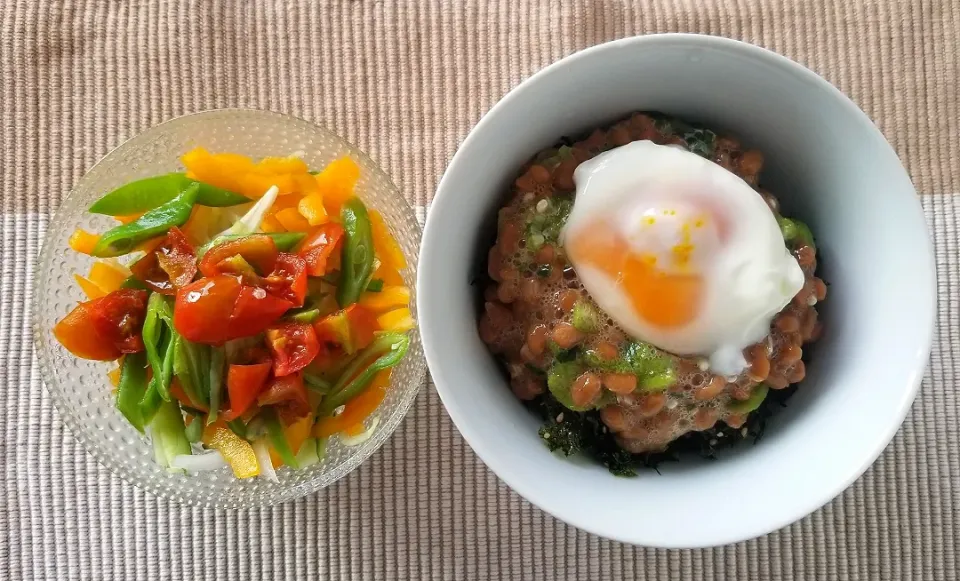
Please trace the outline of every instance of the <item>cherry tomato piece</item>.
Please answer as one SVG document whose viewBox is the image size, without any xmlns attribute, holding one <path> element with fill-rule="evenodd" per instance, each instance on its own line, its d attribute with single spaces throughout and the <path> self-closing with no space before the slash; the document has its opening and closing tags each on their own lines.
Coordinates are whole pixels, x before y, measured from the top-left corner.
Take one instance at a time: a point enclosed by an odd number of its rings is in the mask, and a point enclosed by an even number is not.
<svg viewBox="0 0 960 581">
<path fill-rule="evenodd" d="M 278 250 L 273 239 L 265 234 L 255 234 L 213 246 L 202 258 L 199 267 L 201 273 L 206 277 L 210 277 L 225 273 L 226 266 L 221 267 L 222 262 L 238 255 L 255 268 L 263 275 L 272 271 L 278 254 Z"/>
<path fill-rule="evenodd" d="M 179 289 L 176 296 L 174 311 L 174 326 L 181 335 L 192 342 L 217 344 L 233 338 L 229 322 L 242 287 L 238 276 L 219 275 L 209 278 L 203 278 Z"/>
<path fill-rule="evenodd" d="M 118 358 L 121 354 L 138 352 L 144 349 L 141 332 L 145 314 L 148 293 L 144 290 L 132 289 L 120 289 L 102 297 L 80 304 L 54 327 L 54 335 L 70 352 L 82 358 L 98 360 L 109 360 Z"/>
<path fill-rule="evenodd" d="M 303 258 L 293 254 L 280 252 L 277 257 L 273 271 L 262 282 L 263 286 L 272 294 L 289 301 L 296 307 L 303 306 L 307 291 L 307 281 L 306 264 Z"/>
<path fill-rule="evenodd" d="M 306 262 L 307 273 L 311 276 L 322 276 L 327 273 L 328 261 L 333 254 L 344 235 L 344 229 L 340 224 L 333 222 L 328 222 L 313 229 L 301 243 L 296 251 Z"/>
<path fill-rule="evenodd" d="M 267 343 L 273 355 L 274 361 L 274 374 L 278 377 L 286 376 L 299 371 L 308 365 L 319 353 L 320 345 L 312 325 L 299 323 L 289 323 L 268 329 L 266 333 Z"/>
<path fill-rule="evenodd" d="M 247 286 L 243 286 L 235 304 L 229 323 L 231 338 L 245 337 L 255 335 L 264 331 L 273 324 L 288 310 L 294 306 L 291 302 L 272 295 L 262 288 Z"/>
<path fill-rule="evenodd" d="M 193 279 L 197 272 L 196 253 L 194 249 L 180 230 L 174 226 L 169 230 L 165 239 L 158 247 L 132 265 L 131 270 L 136 278 L 142 281 L 151 289 L 164 295 L 174 295 L 177 289 L 190 283 Z"/>
<path fill-rule="evenodd" d="M 248 365 L 241 365 L 231 364 L 228 369 L 227 376 L 227 389 L 230 402 L 230 409 L 223 414 L 226 421 L 231 421 L 243 415 L 255 400 L 264 388 L 272 366 L 271 362 L 266 362 Z"/>
<path fill-rule="evenodd" d="M 284 422 L 288 424 L 295 420 L 308 414 L 312 411 L 308 401 L 306 389 L 300 374 L 294 374 L 282 377 L 276 377 L 269 381 L 266 388 L 262 391 L 257 399 L 257 403 L 261 407 L 270 405 L 274 406 Z"/>
</svg>

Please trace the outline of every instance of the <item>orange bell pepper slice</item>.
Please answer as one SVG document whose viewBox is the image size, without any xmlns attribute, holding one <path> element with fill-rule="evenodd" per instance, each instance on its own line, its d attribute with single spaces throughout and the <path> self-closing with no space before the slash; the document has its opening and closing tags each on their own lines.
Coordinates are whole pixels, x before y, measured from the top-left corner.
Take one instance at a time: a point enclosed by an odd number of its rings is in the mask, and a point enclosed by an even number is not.
<svg viewBox="0 0 960 581">
<path fill-rule="evenodd" d="M 94 234 L 79 228 L 74 231 L 67 242 L 70 248 L 79 253 L 90 255 L 100 238 L 100 235 Z"/>
<path fill-rule="evenodd" d="M 314 436 L 319 437 L 326 437 L 353 427 L 367 419 L 378 407 L 385 397 L 390 378 L 391 370 L 387 369 L 376 374 L 368 388 L 346 403 L 343 412 L 337 416 L 323 418 L 319 420 L 314 428 Z"/>
</svg>

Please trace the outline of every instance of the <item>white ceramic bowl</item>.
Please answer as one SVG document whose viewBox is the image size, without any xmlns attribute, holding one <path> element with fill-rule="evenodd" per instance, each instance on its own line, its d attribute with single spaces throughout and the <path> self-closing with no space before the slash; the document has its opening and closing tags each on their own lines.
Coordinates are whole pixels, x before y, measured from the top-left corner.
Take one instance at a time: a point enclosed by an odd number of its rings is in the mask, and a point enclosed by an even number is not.
<svg viewBox="0 0 960 581">
<path fill-rule="evenodd" d="M 689 35 L 661 35 L 624 39 L 588 49 L 549 66 L 511 91 L 474 128 L 451 162 L 441 182 L 425 228 L 418 281 L 421 330 L 428 363 L 445 406 L 465 438 L 485 463 L 514 490 L 552 515 L 587 531 L 625 542 L 658 547 L 704 547 L 734 542 L 768 533 L 805 516 L 840 493 L 867 469 L 895 434 L 915 396 L 929 354 L 934 317 L 935 287 L 931 245 L 916 194 L 897 156 L 865 114 L 838 90 L 806 68 L 764 49 L 724 38 Z M 763 182 L 781 201 L 787 213 L 808 222 L 818 240 L 822 275 L 832 286 L 821 311 L 826 333 L 813 352 L 807 377 L 788 407 L 775 417 L 759 444 L 745 443 L 715 462 L 689 460 L 629 479 L 613 477 L 601 466 L 551 455 L 536 434 L 540 422 L 515 399 L 477 333 L 478 300 L 470 279 L 484 258 L 496 210 L 523 162 L 564 135 L 575 135 L 638 110 L 659 110 L 731 134 L 764 152 L 767 160 Z"/>
</svg>

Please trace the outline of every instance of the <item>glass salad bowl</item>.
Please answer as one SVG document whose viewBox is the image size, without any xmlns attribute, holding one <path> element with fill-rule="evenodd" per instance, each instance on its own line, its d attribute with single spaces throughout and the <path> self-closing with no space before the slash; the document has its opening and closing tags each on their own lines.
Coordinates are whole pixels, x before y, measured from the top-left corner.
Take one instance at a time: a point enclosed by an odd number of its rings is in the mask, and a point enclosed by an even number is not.
<svg viewBox="0 0 960 581">
<path fill-rule="evenodd" d="M 43 379 L 64 422 L 89 452 L 106 467 L 134 485 L 160 496 L 193 505 L 226 508 L 242 508 L 279 503 L 314 492 L 343 477 L 376 451 L 398 426 L 424 381 L 426 366 L 417 329 L 410 330 L 410 350 L 391 375 L 391 384 L 376 414 L 378 422 L 369 439 L 347 446 L 336 437 L 330 438 L 321 462 L 296 470 L 286 467 L 277 470 L 278 483 L 262 477 L 237 479 L 228 467 L 195 473 L 171 472 L 155 462 L 152 442 L 129 424 L 116 407 L 114 390 L 106 374 L 115 364 L 84 360 L 73 356 L 57 342 L 50 330 L 79 302 L 85 300 L 72 275 L 85 273 L 94 259 L 69 249 L 68 238 L 77 227 L 101 232 L 115 225 L 111 218 L 87 212 L 88 206 L 102 195 L 130 181 L 183 169 L 179 156 L 199 145 L 211 151 L 229 151 L 256 158 L 295 155 L 302 158 L 310 168 L 321 168 L 338 157 L 350 156 L 361 169 L 355 192 L 368 206 L 379 211 L 409 263 L 401 274 L 412 295 L 410 307 L 416 317 L 414 284 L 421 231 L 413 212 L 389 177 L 361 152 L 331 132 L 306 121 L 286 115 L 254 110 L 216 110 L 184 116 L 162 123 L 129 140 L 105 156 L 77 184 L 50 223 L 41 252 L 33 302 L 33 332 Z"/>
</svg>

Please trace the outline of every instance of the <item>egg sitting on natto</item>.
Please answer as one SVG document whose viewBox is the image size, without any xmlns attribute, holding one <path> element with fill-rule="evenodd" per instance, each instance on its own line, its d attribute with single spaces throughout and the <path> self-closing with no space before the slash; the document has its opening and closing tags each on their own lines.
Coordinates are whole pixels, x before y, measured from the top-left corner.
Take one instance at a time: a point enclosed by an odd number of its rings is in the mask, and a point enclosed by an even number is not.
<svg viewBox="0 0 960 581">
<path fill-rule="evenodd" d="M 786 247 L 777 221 L 761 196 L 741 178 L 706 159 L 680 148 L 639 140 L 604 153 L 580 165 L 575 171 L 576 199 L 561 235 L 561 243 L 588 294 L 623 330 L 635 338 L 677 355 L 700 355 L 707 358 L 712 372 L 728 376 L 737 375 L 747 366 L 741 350 L 768 335 L 772 319 L 803 286 L 805 277 L 798 263 Z"/>
</svg>

